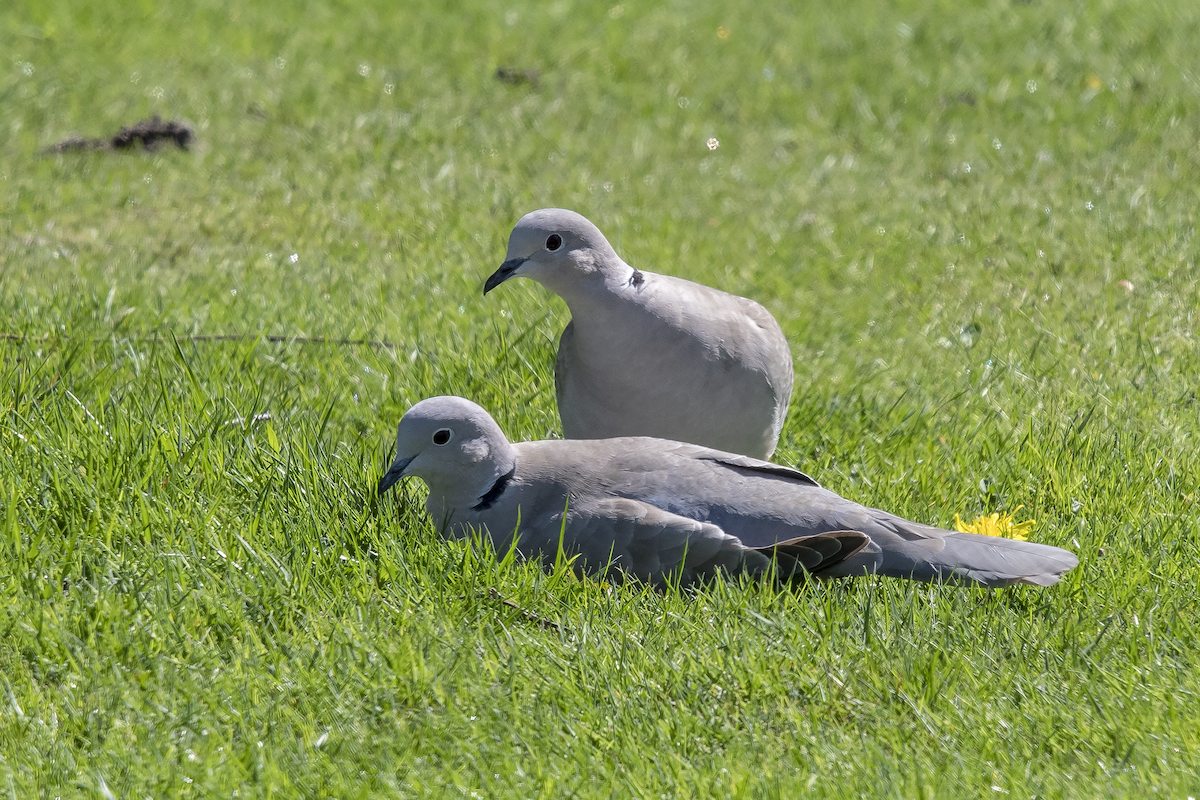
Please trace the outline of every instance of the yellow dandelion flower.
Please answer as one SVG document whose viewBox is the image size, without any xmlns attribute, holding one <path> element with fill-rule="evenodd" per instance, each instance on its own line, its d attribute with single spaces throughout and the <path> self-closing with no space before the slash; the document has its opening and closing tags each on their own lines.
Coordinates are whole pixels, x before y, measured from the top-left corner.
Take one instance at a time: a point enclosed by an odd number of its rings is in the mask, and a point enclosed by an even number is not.
<svg viewBox="0 0 1200 800">
<path fill-rule="evenodd" d="M 1014 514 L 1024 506 L 1018 506 L 1012 514 L 1001 512 L 981 516 L 969 523 L 964 523 L 959 515 L 955 514 L 955 527 L 958 532 L 965 532 L 1009 538 L 1020 541 L 1027 541 L 1029 533 L 1032 529 L 1036 521 L 1031 519 L 1020 522 L 1014 522 Z"/>
</svg>

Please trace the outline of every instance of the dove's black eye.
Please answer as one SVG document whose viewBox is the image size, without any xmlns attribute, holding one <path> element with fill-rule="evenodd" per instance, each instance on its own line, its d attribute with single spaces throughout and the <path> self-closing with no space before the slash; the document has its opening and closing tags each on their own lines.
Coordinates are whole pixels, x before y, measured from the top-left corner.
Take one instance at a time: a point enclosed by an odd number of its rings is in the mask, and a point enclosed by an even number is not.
<svg viewBox="0 0 1200 800">
<path fill-rule="evenodd" d="M 451 439 L 452 431 L 446 427 L 442 429 L 438 429 L 433 435 L 432 439 L 434 444 L 440 446 L 445 445 Z"/>
<path fill-rule="evenodd" d="M 546 249 L 553 252 L 559 249 L 562 244 L 562 238 L 557 234 L 551 234 L 546 241 Z"/>
</svg>

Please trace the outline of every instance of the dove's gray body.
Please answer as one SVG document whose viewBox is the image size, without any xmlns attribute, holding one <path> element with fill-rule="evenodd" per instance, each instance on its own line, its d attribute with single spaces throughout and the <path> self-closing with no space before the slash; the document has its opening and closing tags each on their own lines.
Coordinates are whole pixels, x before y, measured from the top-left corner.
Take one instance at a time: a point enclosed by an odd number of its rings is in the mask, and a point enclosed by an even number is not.
<svg viewBox="0 0 1200 800">
<path fill-rule="evenodd" d="M 555 370 L 558 407 L 566 438 L 591 439 L 641 435 L 690 442 L 765 458 L 773 452 L 783 424 L 793 385 L 793 366 L 786 338 L 772 315 L 756 302 L 679 278 L 637 270 L 625 263 L 595 226 L 573 211 L 545 209 L 524 216 L 511 233 L 506 263 L 488 280 L 487 290 L 514 276 L 530 277 L 564 298 L 573 317 L 560 338 Z M 545 242 L 554 234 L 563 242 L 551 252 Z"/>
<path fill-rule="evenodd" d="M 1073 553 L 1051 546 L 937 529 L 845 500 L 796 470 L 695 445 L 643 437 L 510 443 L 484 410 L 462 398 L 431 398 L 411 408 L 398 429 L 397 460 L 381 489 L 408 473 L 423 478 L 429 486 L 428 512 L 446 536 L 464 536 L 473 530 L 486 532 L 499 552 L 507 551 L 515 531 L 519 552 L 553 558 L 561 542 L 566 553 L 579 553 L 586 569 L 603 570 L 610 564 L 654 583 L 682 567 L 684 583 L 715 569 L 762 571 L 774 546 L 817 578 L 877 574 L 926 581 L 952 581 L 989 586 L 1017 584 L 1051 585 L 1079 562 Z M 423 434 L 438 430 L 454 430 L 454 439 L 444 447 L 423 446 Z M 807 539 L 813 552 L 803 552 Z"/>
</svg>

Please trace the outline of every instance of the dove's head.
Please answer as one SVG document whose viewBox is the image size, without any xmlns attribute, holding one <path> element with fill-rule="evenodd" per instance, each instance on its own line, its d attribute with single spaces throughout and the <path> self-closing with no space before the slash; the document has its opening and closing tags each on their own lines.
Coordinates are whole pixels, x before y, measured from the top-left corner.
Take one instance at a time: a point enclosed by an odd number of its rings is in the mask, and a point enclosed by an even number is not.
<svg viewBox="0 0 1200 800">
<path fill-rule="evenodd" d="M 416 476 L 425 481 L 432 493 L 453 497 L 459 494 L 476 496 L 515 466 L 515 451 L 495 421 L 482 407 L 464 398 L 453 396 L 438 396 L 419 401 L 405 413 L 398 425 L 395 460 L 378 485 L 379 494 L 384 492 L 403 477 Z"/>
<path fill-rule="evenodd" d="M 583 216 L 570 210 L 552 208 L 535 211 L 524 216 L 510 233 L 506 261 L 485 281 L 484 294 L 512 277 L 529 277 L 568 300 L 589 282 L 604 283 L 605 279 L 628 279 L 631 269 L 622 262 L 600 230 Z"/>
</svg>

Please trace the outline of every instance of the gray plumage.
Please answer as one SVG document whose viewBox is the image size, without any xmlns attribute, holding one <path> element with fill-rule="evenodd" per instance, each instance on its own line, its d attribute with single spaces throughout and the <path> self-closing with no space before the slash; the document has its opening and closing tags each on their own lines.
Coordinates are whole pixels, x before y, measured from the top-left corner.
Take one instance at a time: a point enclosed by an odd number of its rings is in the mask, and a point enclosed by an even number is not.
<svg viewBox="0 0 1200 800">
<path fill-rule="evenodd" d="M 585 571 L 629 574 L 659 584 L 674 572 L 685 585 L 718 571 L 764 574 L 776 554 L 783 576 L 804 573 L 822 578 L 877 574 L 923 581 L 948 581 L 994 587 L 1015 584 L 1052 585 L 1079 562 L 1074 553 L 1052 546 L 938 529 L 845 500 L 797 470 L 692 444 L 643 437 L 510 443 L 488 413 L 476 404 L 459 397 L 433 397 L 415 404 L 403 417 L 398 427 L 396 460 L 378 486 L 381 493 L 405 475 L 420 477 L 429 487 L 427 510 L 444 536 L 462 537 L 474 530 L 487 534 L 498 552 L 506 552 L 516 535 L 520 553 L 553 561 L 561 540 L 565 552 L 578 554 Z"/>
<path fill-rule="evenodd" d="M 766 309 L 753 301 L 675 277 L 634 269 L 619 257 L 597 227 L 576 212 L 546 208 L 523 216 L 511 233 L 505 263 L 485 282 L 485 294 L 511 277 L 529 277 L 564 298 L 573 316 L 560 338 L 555 370 L 558 409 L 566 438 L 591 439 L 641 435 L 684 441 L 767 459 L 773 453 L 784 420 L 793 385 L 793 367 L 789 346 L 778 323 Z"/>
</svg>

